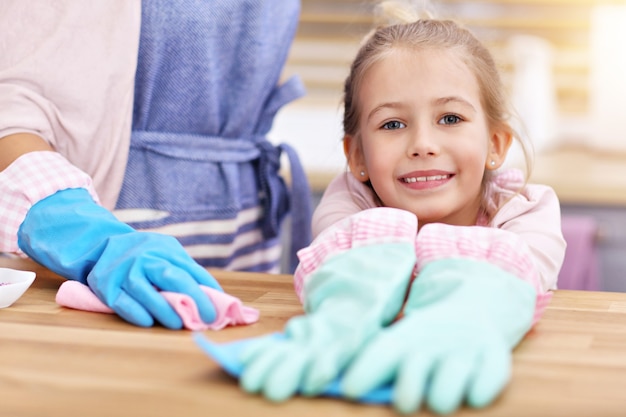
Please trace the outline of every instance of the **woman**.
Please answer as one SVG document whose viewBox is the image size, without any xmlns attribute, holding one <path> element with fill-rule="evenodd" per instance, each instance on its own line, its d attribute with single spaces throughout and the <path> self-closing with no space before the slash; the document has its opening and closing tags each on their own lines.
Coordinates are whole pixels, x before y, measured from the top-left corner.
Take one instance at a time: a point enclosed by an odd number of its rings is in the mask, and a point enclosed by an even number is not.
<svg viewBox="0 0 626 417">
<path fill-rule="evenodd" d="M 128 321 L 147 327 L 157 321 L 171 328 L 181 328 L 180 320 L 156 290 L 183 292 L 193 296 L 206 322 L 215 316 L 210 302 L 198 288 L 198 283 L 218 287 L 214 279 L 200 266 L 277 273 L 281 256 L 280 225 L 290 208 L 295 213 L 292 252 L 309 243 L 309 190 L 295 151 L 286 145 L 275 147 L 265 137 L 279 108 L 304 93 L 298 78 L 279 85 L 279 78 L 299 18 L 299 2 L 245 1 L 120 1 L 110 2 L 59 1 L 43 4 L 27 1 L 4 2 L 0 14 L 3 36 L 0 48 L 0 246 L 0 252 L 23 252 L 66 278 L 87 282 L 99 298 Z M 283 149 L 289 158 L 294 195 L 291 199 L 279 171 Z"/>
</svg>

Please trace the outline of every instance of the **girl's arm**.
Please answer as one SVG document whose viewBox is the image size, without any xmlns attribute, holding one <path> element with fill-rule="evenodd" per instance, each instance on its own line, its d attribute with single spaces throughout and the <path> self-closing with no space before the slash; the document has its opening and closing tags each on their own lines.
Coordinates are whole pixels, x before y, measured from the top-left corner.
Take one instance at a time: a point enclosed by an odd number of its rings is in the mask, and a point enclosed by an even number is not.
<svg viewBox="0 0 626 417">
<path fill-rule="evenodd" d="M 409 243 L 413 246 L 417 230 L 417 218 L 412 214 L 403 210 L 385 207 L 363 210 L 355 214 L 347 216 L 331 225 L 316 237 L 310 245 L 298 252 L 299 264 L 294 274 L 294 286 L 300 301 L 304 303 L 306 298 L 305 289 L 308 280 L 325 262 L 333 257 L 357 247 L 368 246 L 389 243 Z"/>
<path fill-rule="evenodd" d="M 565 257 L 566 243 L 562 234 L 560 206 L 557 196 L 553 189 L 545 185 L 528 184 L 523 191 L 504 204 L 491 221 L 492 226 L 512 233 L 516 236 L 527 246 L 540 279 L 542 290 L 556 289 L 558 275 Z"/>
<path fill-rule="evenodd" d="M 348 172 L 344 172 L 335 177 L 328 186 L 323 195 L 321 200 L 313 214 L 312 223 L 312 229 L 313 239 L 326 229 L 337 222 L 361 211 L 379 206 L 375 201 L 374 192 L 364 184 L 358 181 Z"/>
<path fill-rule="evenodd" d="M 489 227 L 465 226 L 455 226 L 439 223 L 434 223 L 423 226 L 417 236 L 416 242 L 417 270 L 418 278 L 427 265 L 443 260 L 467 260 L 495 268 L 530 285 L 535 295 L 533 323 L 539 320 L 552 297 L 552 293 L 543 288 L 542 278 L 533 253 L 522 237 L 511 231 Z"/>
</svg>

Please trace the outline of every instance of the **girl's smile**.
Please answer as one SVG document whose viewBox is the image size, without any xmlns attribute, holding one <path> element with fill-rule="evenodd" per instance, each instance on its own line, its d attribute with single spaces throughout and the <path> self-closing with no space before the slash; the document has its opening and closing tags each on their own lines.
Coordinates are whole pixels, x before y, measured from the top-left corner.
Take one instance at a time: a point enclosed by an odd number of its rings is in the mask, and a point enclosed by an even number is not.
<svg viewBox="0 0 626 417">
<path fill-rule="evenodd" d="M 412 190 L 432 190 L 446 185 L 454 176 L 454 174 L 447 172 L 435 170 L 429 171 L 416 171 L 399 177 L 399 180 L 408 188 Z"/>
</svg>

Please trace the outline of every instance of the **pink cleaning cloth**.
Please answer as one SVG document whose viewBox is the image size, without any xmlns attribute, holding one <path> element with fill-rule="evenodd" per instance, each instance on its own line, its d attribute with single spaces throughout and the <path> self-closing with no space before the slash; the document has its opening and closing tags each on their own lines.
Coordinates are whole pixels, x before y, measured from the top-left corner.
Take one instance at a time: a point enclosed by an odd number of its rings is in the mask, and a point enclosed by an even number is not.
<svg viewBox="0 0 626 417">
<path fill-rule="evenodd" d="M 206 286 L 200 285 L 202 289 L 212 301 L 217 313 L 217 319 L 212 323 L 208 324 L 202 321 L 195 303 L 192 298 L 184 294 L 162 291 L 161 295 L 165 298 L 180 316 L 186 329 L 195 331 L 212 330 L 219 330 L 229 325 L 251 324 L 258 321 L 259 313 L 257 309 L 245 306 L 238 298 Z M 115 312 L 104 304 L 92 291 L 88 286 L 77 281 L 67 280 L 61 285 L 56 295 L 56 303 L 65 307 L 86 311 L 113 314 Z"/>
</svg>

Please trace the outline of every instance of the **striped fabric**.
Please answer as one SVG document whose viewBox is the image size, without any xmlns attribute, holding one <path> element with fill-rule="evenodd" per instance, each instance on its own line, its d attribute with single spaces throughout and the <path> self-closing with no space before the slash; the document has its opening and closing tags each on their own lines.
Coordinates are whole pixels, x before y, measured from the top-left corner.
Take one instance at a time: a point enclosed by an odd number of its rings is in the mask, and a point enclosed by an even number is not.
<svg viewBox="0 0 626 417">
<path fill-rule="evenodd" d="M 85 173 L 71 164 L 62 156 L 56 152 L 46 151 L 39 151 L 25 154 L 16 159 L 12 164 L 0 173 L 0 252 L 16 253 L 23 255 L 17 244 L 17 232 L 27 213 L 32 206 L 39 201 L 61 190 L 71 188 L 86 188 L 97 203 L 98 197 L 93 187 L 91 178 Z"/>
<path fill-rule="evenodd" d="M 276 244 L 269 245 L 259 228 L 250 228 L 246 225 L 257 224 L 263 219 L 263 211 L 261 207 L 240 211 L 235 218 L 223 220 L 211 220 L 184 222 L 158 227 L 141 229 L 143 231 L 161 233 L 175 237 L 181 242 L 190 255 L 201 263 L 208 253 L 213 263 L 217 259 L 229 260 L 221 265 L 221 269 L 232 270 L 253 270 L 261 265 L 265 272 L 274 273 L 280 273 L 280 267 L 274 261 L 267 265 L 267 259 L 278 260 L 283 256 L 281 246 Z M 228 237 L 223 238 L 223 242 L 207 243 L 206 237 L 197 238 L 206 235 Z M 114 211 L 114 214 L 123 219 L 123 212 Z M 249 248 L 256 248 L 254 251 Z M 244 231 L 247 228 L 251 230 Z"/>
</svg>

